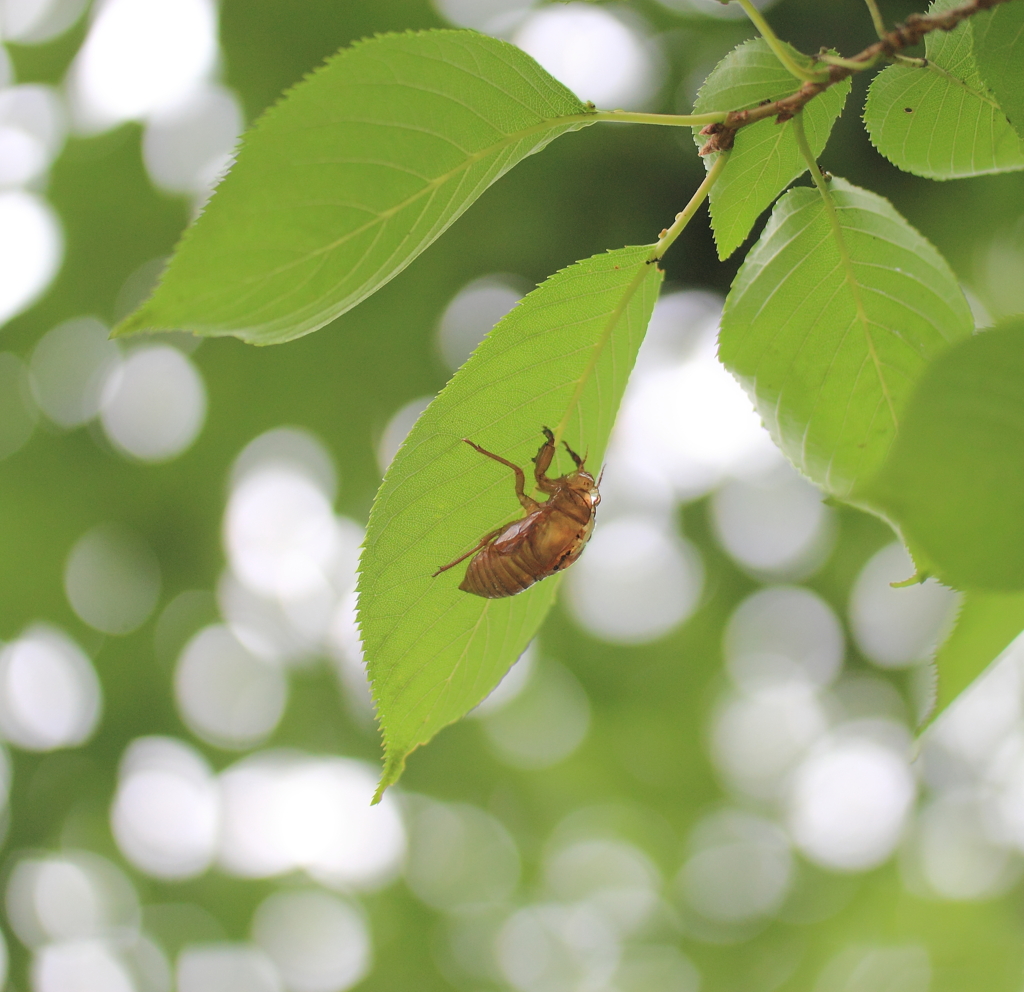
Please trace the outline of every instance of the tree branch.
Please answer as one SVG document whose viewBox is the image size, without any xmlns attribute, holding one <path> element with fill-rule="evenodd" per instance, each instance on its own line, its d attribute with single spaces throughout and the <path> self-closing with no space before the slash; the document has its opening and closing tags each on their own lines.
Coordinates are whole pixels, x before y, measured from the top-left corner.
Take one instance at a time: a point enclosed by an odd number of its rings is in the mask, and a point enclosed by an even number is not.
<svg viewBox="0 0 1024 992">
<path fill-rule="evenodd" d="M 851 59 L 843 59 L 840 64 L 826 62 L 828 75 L 823 81 L 806 81 L 795 92 L 784 98 L 747 110 L 729 112 L 724 122 L 708 124 L 700 133 L 709 137 L 700 151 L 701 156 L 730 149 L 739 129 L 773 116 L 779 124 L 791 119 L 811 100 L 829 87 L 859 72 L 871 68 L 881 60 L 892 58 L 904 50 L 917 44 L 930 32 L 938 30 L 949 32 L 954 29 L 964 20 L 975 14 L 992 8 L 1010 0 L 971 0 L 962 6 L 931 15 L 911 15 L 905 22 L 883 35 L 879 41 L 869 46 Z"/>
</svg>

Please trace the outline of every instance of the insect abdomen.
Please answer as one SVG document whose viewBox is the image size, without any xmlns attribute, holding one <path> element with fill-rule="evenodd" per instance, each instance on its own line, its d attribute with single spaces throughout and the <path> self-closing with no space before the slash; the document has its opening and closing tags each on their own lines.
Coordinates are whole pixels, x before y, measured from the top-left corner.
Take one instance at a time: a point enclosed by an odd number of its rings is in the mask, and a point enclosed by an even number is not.
<svg viewBox="0 0 1024 992">
<path fill-rule="evenodd" d="M 571 565 L 577 560 L 593 529 L 595 509 L 600 502 L 598 483 L 584 468 L 584 461 L 563 441 L 568 453 L 575 463 L 576 471 L 553 480 L 547 475 L 555 450 L 555 433 L 544 426 L 545 441 L 534 460 L 534 474 L 538 489 L 549 497 L 541 503 L 525 494 L 525 474 L 521 467 L 467 439 L 466 443 L 482 454 L 512 469 L 516 476 L 515 492 L 527 516 L 484 535 L 476 546 L 434 572 L 434 578 L 470 557 L 460 590 L 488 598 L 502 598 L 516 595 L 539 581 Z"/>
<path fill-rule="evenodd" d="M 496 553 L 492 546 L 483 549 L 471 561 L 459 589 L 487 598 L 502 598 L 515 595 L 529 587 L 542 576 L 530 574 L 512 557 Z"/>
<path fill-rule="evenodd" d="M 589 537 L 592 527 L 592 521 L 581 527 L 579 522 L 557 510 L 549 510 L 545 507 L 524 519 L 513 523 L 488 546 L 482 549 L 471 561 L 460 589 L 488 598 L 501 598 L 517 594 L 536 582 L 561 570 L 575 561 Z"/>
</svg>

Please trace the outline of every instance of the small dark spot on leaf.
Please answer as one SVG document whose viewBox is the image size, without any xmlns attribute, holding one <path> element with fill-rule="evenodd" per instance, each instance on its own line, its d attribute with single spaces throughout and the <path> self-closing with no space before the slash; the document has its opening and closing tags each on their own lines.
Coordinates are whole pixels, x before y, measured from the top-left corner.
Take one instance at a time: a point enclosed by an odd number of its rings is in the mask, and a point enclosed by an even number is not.
<svg viewBox="0 0 1024 992">
<path fill-rule="evenodd" d="M 913 112 L 913 108 L 909 107 L 905 107 L 903 111 L 907 113 L 911 113 Z"/>
</svg>

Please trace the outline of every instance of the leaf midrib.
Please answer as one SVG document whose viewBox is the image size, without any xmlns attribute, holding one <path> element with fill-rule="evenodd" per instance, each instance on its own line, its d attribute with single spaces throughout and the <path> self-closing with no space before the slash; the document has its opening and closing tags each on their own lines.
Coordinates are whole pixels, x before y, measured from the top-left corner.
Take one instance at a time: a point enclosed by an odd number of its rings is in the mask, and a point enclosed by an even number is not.
<svg viewBox="0 0 1024 992">
<path fill-rule="evenodd" d="M 245 295 L 242 290 L 257 287 L 268 279 L 275 278 L 317 259 L 323 259 L 350 240 L 374 228 L 379 228 L 375 244 L 389 220 L 418 201 L 434 194 L 452 180 L 489 156 L 494 156 L 531 136 L 575 124 L 586 126 L 596 122 L 590 112 L 545 119 L 529 127 L 515 132 L 469 156 L 458 165 L 432 180 L 401 202 L 378 213 L 358 228 L 348 232 L 328 244 L 304 253 L 300 256 L 271 270 L 240 279 L 238 283 L 239 295 Z M 279 319 L 271 317 L 261 324 L 255 314 L 280 304 L 280 297 L 264 304 L 247 318 L 248 332 L 254 334 L 271 329 L 279 323 Z M 324 313 L 321 298 L 301 309 L 307 319 Z M 215 287 L 204 294 L 193 296 L 190 303 L 199 304 L 217 298 L 221 291 Z M 298 319 L 293 314 L 286 323 L 290 327 L 294 327 Z M 367 257 L 367 252 L 355 265 L 361 265 Z"/>
<path fill-rule="evenodd" d="M 591 347 L 591 354 L 587 364 L 576 382 L 573 395 L 567 403 L 566 411 L 555 431 L 556 440 L 560 439 L 574 411 L 578 408 L 585 387 L 594 374 L 601 356 L 610 341 L 615 329 L 647 275 L 647 264 L 646 259 L 638 268 L 637 272 L 626 287 L 618 303 L 607 315 L 599 337 Z M 424 540 L 438 527 L 448 522 L 452 514 L 434 522 L 396 555 L 396 560 Z M 375 577 L 375 581 L 380 582 L 387 572 L 389 566 L 383 566 Z M 383 639 L 378 647 L 382 647 L 391 635 L 390 631 Z M 556 391 L 565 387 L 563 383 L 549 391 Z M 565 355 L 558 355 L 556 359 L 561 360 Z M 656 246 L 640 246 L 652 249 Z M 530 397 L 532 402 L 537 397 Z"/>
<path fill-rule="evenodd" d="M 860 284 L 857 278 L 852 258 L 849 253 L 835 203 L 827 184 L 822 175 L 808 143 L 801 114 L 793 118 L 793 130 L 814 182 L 823 202 L 825 213 L 831 228 L 843 269 L 845 281 L 853 299 L 858 321 L 862 328 L 864 337 L 879 385 L 888 406 L 894 429 L 898 431 L 899 420 L 883 374 L 882 367 L 871 332 L 871 324 L 864 306 Z"/>
<path fill-rule="evenodd" d="M 284 273 L 321 255 L 332 251 L 378 224 L 382 224 L 427 195 L 439 189 L 447 182 L 467 170 L 473 165 L 527 137 L 563 126 L 578 123 L 587 124 L 593 116 L 590 112 L 556 118 L 547 118 L 539 123 L 513 133 L 485 148 L 468 156 L 458 165 L 427 183 L 419 190 L 399 203 L 380 212 L 371 220 L 323 246 L 305 253 L 300 257 L 277 268 L 243 280 L 243 284 L 259 282 Z"/>
<path fill-rule="evenodd" d="M 560 421 L 554 432 L 556 444 L 560 441 L 574 412 L 578 407 L 587 383 L 593 376 L 600 358 L 612 336 L 614 329 L 625 313 L 630 302 L 646 277 L 648 265 L 654 260 L 644 260 L 638 267 L 636 274 L 627 286 L 619 302 L 608 316 L 600 336 L 594 345 L 588 362 L 576 383 L 573 394 Z M 651 245 L 652 252 L 657 246 Z"/>
</svg>

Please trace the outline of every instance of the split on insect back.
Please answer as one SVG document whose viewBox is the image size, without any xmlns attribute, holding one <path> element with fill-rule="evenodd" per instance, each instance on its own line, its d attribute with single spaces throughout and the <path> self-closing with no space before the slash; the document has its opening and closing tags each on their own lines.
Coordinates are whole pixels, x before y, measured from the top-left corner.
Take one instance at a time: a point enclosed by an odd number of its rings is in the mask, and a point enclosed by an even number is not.
<svg viewBox="0 0 1024 992">
<path fill-rule="evenodd" d="M 663 279 L 648 245 L 602 253 L 554 274 L 504 317 L 417 422 L 388 471 L 372 510 L 360 569 L 359 623 L 386 754 L 381 790 L 398 779 L 410 752 L 477 705 L 497 684 L 533 638 L 554 600 L 563 568 L 582 550 L 598 499 L 590 470 L 599 471 L 618 408 Z M 469 594 L 458 587 L 466 579 L 461 565 L 446 571 L 441 568 L 463 555 L 479 560 L 483 537 L 515 536 L 526 526 L 532 507 L 517 497 L 513 466 L 528 466 L 536 455 L 546 484 L 556 488 L 575 475 L 589 501 L 590 516 L 572 525 L 547 513 L 547 526 L 532 533 L 561 546 L 547 579 L 523 584 L 522 592 L 496 597 Z M 534 477 L 524 484 L 523 497 L 542 510 L 557 496 Z M 545 570 L 532 558 L 527 574 Z M 553 428 L 551 439 L 541 437 L 542 424 Z M 579 456 L 586 479 L 566 447 Z"/>
</svg>

